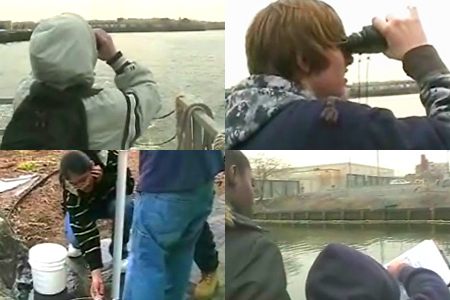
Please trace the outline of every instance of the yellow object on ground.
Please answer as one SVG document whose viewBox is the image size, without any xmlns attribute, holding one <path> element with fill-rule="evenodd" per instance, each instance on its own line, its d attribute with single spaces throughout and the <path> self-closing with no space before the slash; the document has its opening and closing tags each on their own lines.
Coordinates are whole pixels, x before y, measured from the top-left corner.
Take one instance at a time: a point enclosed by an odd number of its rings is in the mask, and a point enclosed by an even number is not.
<svg viewBox="0 0 450 300">
<path fill-rule="evenodd" d="M 218 275 L 216 270 L 215 272 L 211 273 L 202 273 L 202 277 L 195 289 L 195 299 L 198 300 L 207 300 L 211 299 L 214 295 L 216 291 L 219 284 Z"/>
</svg>

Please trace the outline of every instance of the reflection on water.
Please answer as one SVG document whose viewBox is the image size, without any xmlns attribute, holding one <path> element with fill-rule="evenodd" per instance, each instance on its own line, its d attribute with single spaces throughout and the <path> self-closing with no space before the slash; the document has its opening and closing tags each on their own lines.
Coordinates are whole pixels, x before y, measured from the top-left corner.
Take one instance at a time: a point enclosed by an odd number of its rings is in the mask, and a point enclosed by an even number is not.
<svg viewBox="0 0 450 300">
<path fill-rule="evenodd" d="M 270 232 L 272 239 L 277 242 L 282 253 L 288 280 L 288 290 L 293 300 L 305 300 L 304 287 L 308 271 L 320 251 L 329 243 L 340 243 L 348 245 L 369 255 L 381 263 L 386 263 L 426 239 L 433 239 L 439 243 L 447 256 L 450 256 L 450 226 L 440 225 L 421 225 L 413 224 L 391 225 L 301 225 L 265 226 Z"/>
</svg>

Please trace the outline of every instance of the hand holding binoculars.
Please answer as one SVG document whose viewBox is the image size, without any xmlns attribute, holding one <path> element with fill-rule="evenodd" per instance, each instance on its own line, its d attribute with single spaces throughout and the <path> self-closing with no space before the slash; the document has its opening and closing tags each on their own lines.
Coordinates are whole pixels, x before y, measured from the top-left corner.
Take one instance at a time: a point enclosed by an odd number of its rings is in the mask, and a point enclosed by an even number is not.
<svg viewBox="0 0 450 300">
<path fill-rule="evenodd" d="M 366 26 L 359 32 L 354 33 L 347 37 L 346 41 L 342 45 L 345 51 L 352 54 L 360 54 L 381 53 L 387 50 L 388 45 L 386 40 L 377 29 L 376 30 L 372 25 Z"/>
<path fill-rule="evenodd" d="M 360 54 L 383 53 L 390 58 L 401 60 L 408 51 L 417 47 L 428 44 L 427 39 L 420 20 L 416 7 L 408 7 L 409 11 L 409 16 L 405 17 L 395 17 L 392 15 L 388 15 L 385 20 L 376 17 L 373 21 L 373 25 L 364 27 L 360 32 L 354 33 L 347 37 L 341 46 L 343 50 L 351 54 Z"/>
</svg>

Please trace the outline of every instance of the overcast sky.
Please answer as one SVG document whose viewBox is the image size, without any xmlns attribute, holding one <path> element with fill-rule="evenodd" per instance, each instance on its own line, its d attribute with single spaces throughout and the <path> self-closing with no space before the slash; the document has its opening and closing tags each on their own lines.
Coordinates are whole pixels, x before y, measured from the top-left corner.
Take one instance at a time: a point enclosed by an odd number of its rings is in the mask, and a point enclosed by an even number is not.
<svg viewBox="0 0 450 300">
<path fill-rule="evenodd" d="M 293 166 L 310 166 L 314 165 L 349 162 L 370 165 L 377 166 L 377 155 L 376 151 L 352 151 L 348 150 L 336 151 L 327 150 L 317 151 L 296 150 L 276 151 L 248 151 L 243 151 L 246 156 L 250 158 L 256 156 L 260 153 L 264 153 L 265 156 L 277 157 L 289 164 Z M 392 168 L 396 171 L 396 175 L 401 176 L 415 172 L 415 166 L 420 163 L 420 155 L 425 154 L 428 160 L 432 162 L 447 162 L 447 151 L 414 151 L 379 151 L 380 167 Z"/>
<path fill-rule="evenodd" d="M 431 44 L 435 45 L 446 64 L 450 66 L 450 38 L 448 38 L 448 13 L 450 9 L 450 1 L 446 0 L 324 0 L 336 10 L 343 22 L 347 34 L 361 30 L 363 26 L 370 25 L 373 17 L 377 16 L 384 17 L 390 13 L 402 16 L 409 14 L 406 7 L 410 4 L 417 6 L 426 33 Z M 236 84 L 241 80 L 248 76 L 245 53 L 245 33 L 256 13 L 274 0 L 226 0 L 226 88 Z M 369 69 L 369 81 L 377 81 L 399 79 L 409 79 L 404 73 L 400 62 L 387 59 L 383 54 L 373 55 Z M 347 76 L 349 83 L 357 82 L 358 76 L 358 66 L 356 58 L 354 65 L 350 66 Z M 361 80 L 366 79 L 366 60 L 363 59 L 360 68 Z"/>
<path fill-rule="evenodd" d="M 0 20 L 30 20 L 37 21 L 64 12 L 72 12 L 77 13 L 88 19 L 115 19 L 118 17 L 133 17 L 140 18 L 163 17 L 175 18 L 184 17 L 201 20 L 218 21 L 225 21 L 225 0 L 117 0 L 37 0 L 0 0 Z"/>
</svg>

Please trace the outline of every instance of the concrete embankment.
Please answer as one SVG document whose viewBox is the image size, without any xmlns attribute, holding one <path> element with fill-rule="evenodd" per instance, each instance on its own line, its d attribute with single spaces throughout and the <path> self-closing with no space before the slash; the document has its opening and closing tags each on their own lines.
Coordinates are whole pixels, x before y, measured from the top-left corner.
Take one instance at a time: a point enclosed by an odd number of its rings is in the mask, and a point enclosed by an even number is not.
<svg viewBox="0 0 450 300">
<path fill-rule="evenodd" d="M 271 212 L 259 212 L 254 214 L 254 218 L 261 222 L 272 223 L 290 223 L 297 224 L 326 223 L 335 224 L 339 223 L 346 224 L 380 224 L 384 223 L 389 224 L 407 223 L 440 224 L 450 224 L 450 207 L 437 207 L 435 208 L 411 208 L 389 209 L 378 209 L 372 210 L 368 209 L 350 210 L 333 210 L 311 211 L 303 211 L 289 212 L 285 211 Z"/>
<path fill-rule="evenodd" d="M 0 44 L 15 42 L 28 41 L 30 40 L 31 34 L 33 32 L 26 30 L 22 31 L 1 31 L 0 34 Z"/>
</svg>

